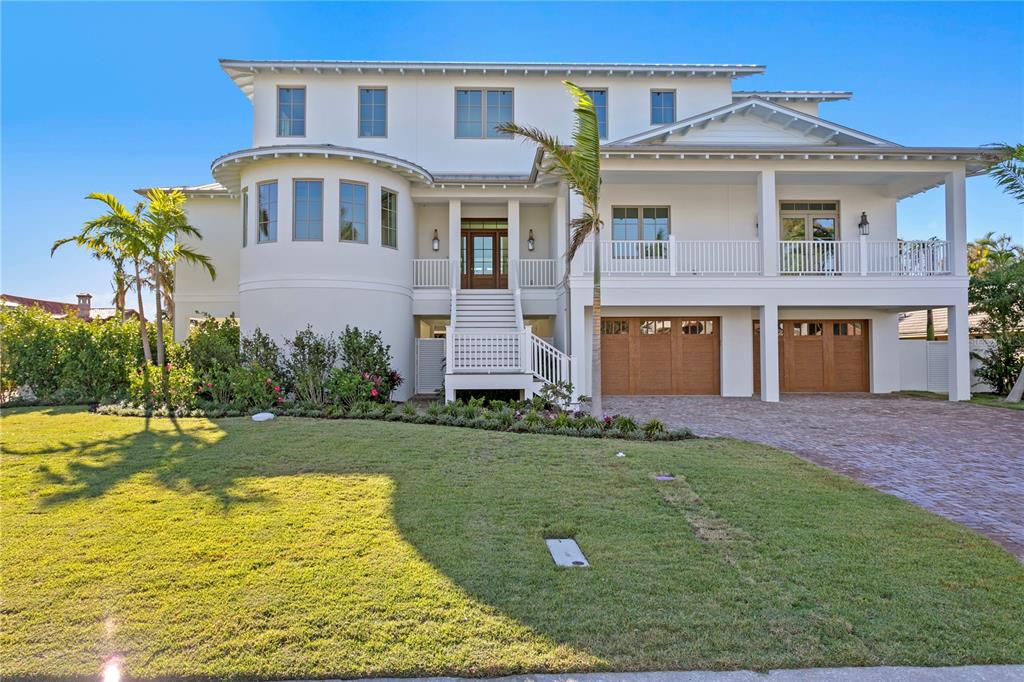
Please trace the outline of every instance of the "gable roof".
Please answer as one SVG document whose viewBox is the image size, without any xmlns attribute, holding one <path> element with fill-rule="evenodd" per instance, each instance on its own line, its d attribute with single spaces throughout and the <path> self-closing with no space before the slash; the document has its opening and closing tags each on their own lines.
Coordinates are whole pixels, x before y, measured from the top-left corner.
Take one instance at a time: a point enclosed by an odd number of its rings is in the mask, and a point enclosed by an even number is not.
<svg viewBox="0 0 1024 682">
<path fill-rule="evenodd" d="M 733 91 L 733 101 L 736 101 L 756 97 L 771 101 L 796 102 L 830 102 L 852 99 L 853 93 L 849 91 L 826 91 L 804 90 L 784 90 L 782 91 Z"/>
<path fill-rule="evenodd" d="M 733 117 L 753 117 L 769 126 L 786 132 L 788 136 L 798 135 L 806 138 L 809 144 L 855 146 L 880 146 L 897 147 L 897 144 L 785 106 L 763 98 L 754 96 L 721 107 L 612 142 L 608 146 L 636 145 L 666 143 L 671 135 L 682 137 L 695 130 L 703 130 L 713 123 L 723 124 Z"/>
</svg>

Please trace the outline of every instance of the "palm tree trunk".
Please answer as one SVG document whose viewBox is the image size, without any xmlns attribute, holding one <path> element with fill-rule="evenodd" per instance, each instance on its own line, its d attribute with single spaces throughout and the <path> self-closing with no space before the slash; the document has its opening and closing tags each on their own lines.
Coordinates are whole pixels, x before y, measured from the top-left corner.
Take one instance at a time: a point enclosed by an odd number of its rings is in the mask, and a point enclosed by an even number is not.
<svg viewBox="0 0 1024 682">
<path fill-rule="evenodd" d="M 926 340 L 933 341 L 935 340 L 934 317 L 933 310 L 929 308 L 926 312 Z"/>
<path fill-rule="evenodd" d="M 1008 395 L 1005 399 L 1005 402 L 1016 403 L 1020 403 L 1024 394 L 1024 367 L 1022 367 L 1021 371 Z"/>
<path fill-rule="evenodd" d="M 134 260 L 135 278 L 135 286 L 137 294 L 138 316 L 140 335 L 145 360 L 147 364 L 152 364 L 152 355 L 145 321 L 142 290 L 142 282 L 139 262 L 137 258 Z"/>
<path fill-rule="evenodd" d="M 591 385 L 592 401 L 591 413 L 599 419 L 603 417 L 601 373 L 602 369 L 601 356 L 601 268 L 600 231 L 596 224 L 592 231 L 594 238 L 594 264 L 592 318 L 592 352 Z M 595 206 L 592 215 L 597 215 Z"/>
<path fill-rule="evenodd" d="M 153 263 L 153 277 L 155 292 L 155 298 L 157 363 L 160 369 L 161 375 L 161 394 L 166 402 L 168 398 L 169 374 L 166 362 L 165 348 L 163 328 L 163 318 L 161 285 L 159 267 L 159 263 Z"/>
</svg>

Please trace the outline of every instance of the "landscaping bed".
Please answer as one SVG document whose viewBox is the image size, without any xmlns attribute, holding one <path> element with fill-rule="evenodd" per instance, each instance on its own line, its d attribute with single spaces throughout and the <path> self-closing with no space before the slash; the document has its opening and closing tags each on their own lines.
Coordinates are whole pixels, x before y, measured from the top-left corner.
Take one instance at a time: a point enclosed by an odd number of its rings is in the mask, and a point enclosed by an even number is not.
<svg viewBox="0 0 1024 682">
<path fill-rule="evenodd" d="M 0 661 L 6 679 L 51 678 L 97 679 L 105 661 L 118 656 L 128 679 L 294 679 L 437 675 L 493 675 L 549 671 L 771 668 L 1024 662 L 1024 567 L 1006 551 L 967 529 L 772 448 L 726 439 L 630 442 L 474 430 L 381 421 L 281 418 L 258 424 L 247 418 L 114 418 L 78 408 L 6 409 L 0 422 L 4 460 L 0 473 L 0 589 L 5 596 Z M 542 541 L 548 537 L 574 537 L 592 568 L 556 569 Z"/>
</svg>

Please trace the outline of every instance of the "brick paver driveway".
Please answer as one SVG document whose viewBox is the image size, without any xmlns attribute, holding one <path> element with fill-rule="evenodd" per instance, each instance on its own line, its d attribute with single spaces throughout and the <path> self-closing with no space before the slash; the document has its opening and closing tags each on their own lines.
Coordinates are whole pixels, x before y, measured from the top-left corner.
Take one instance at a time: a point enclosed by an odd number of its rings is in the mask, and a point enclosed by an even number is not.
<svg viewBox="0 0 1024 682">
<path fill-rule="evenodd" d="M 763 403 L 755 398 L 738 398 L 674 396 L 606 397 L 603 406 L 606 414 L 623 413 L 646 419 L 655 417 L 672 426 L 688 426 L 700 435 L 722 435 L 764 443 L 796 454 L 965 525 L 988 536 L 1024 560 L 1024 412 L 921 398 L 856 394 L 815 394 L 811 395 L 784 395 L 780 403 Z"/>
</svg>

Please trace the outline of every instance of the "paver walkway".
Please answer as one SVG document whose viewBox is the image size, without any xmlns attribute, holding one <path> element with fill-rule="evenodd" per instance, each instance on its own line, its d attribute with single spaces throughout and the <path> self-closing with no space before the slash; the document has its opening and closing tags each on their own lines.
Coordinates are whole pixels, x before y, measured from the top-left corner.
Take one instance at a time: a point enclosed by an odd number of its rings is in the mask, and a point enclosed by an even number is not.
<svg viewBox="0 0 1024 682">
<path fill-rule="evenodd" d="M 605 397 L 603 407 L 606 414 L 625 413 L 641 419 L 657 418 L 674 427 L 687 426 L 699 434 L 727 436 L 768 444 L 791 452 L 974 529 L 995 540 L 1024 561 L 1024 412 L 932 399 L 862 394 L 785 394 L 779 403 L 765 403 L 755 398 L 726 398 L 714 396 L 653 396 Z"/>
</svg>

